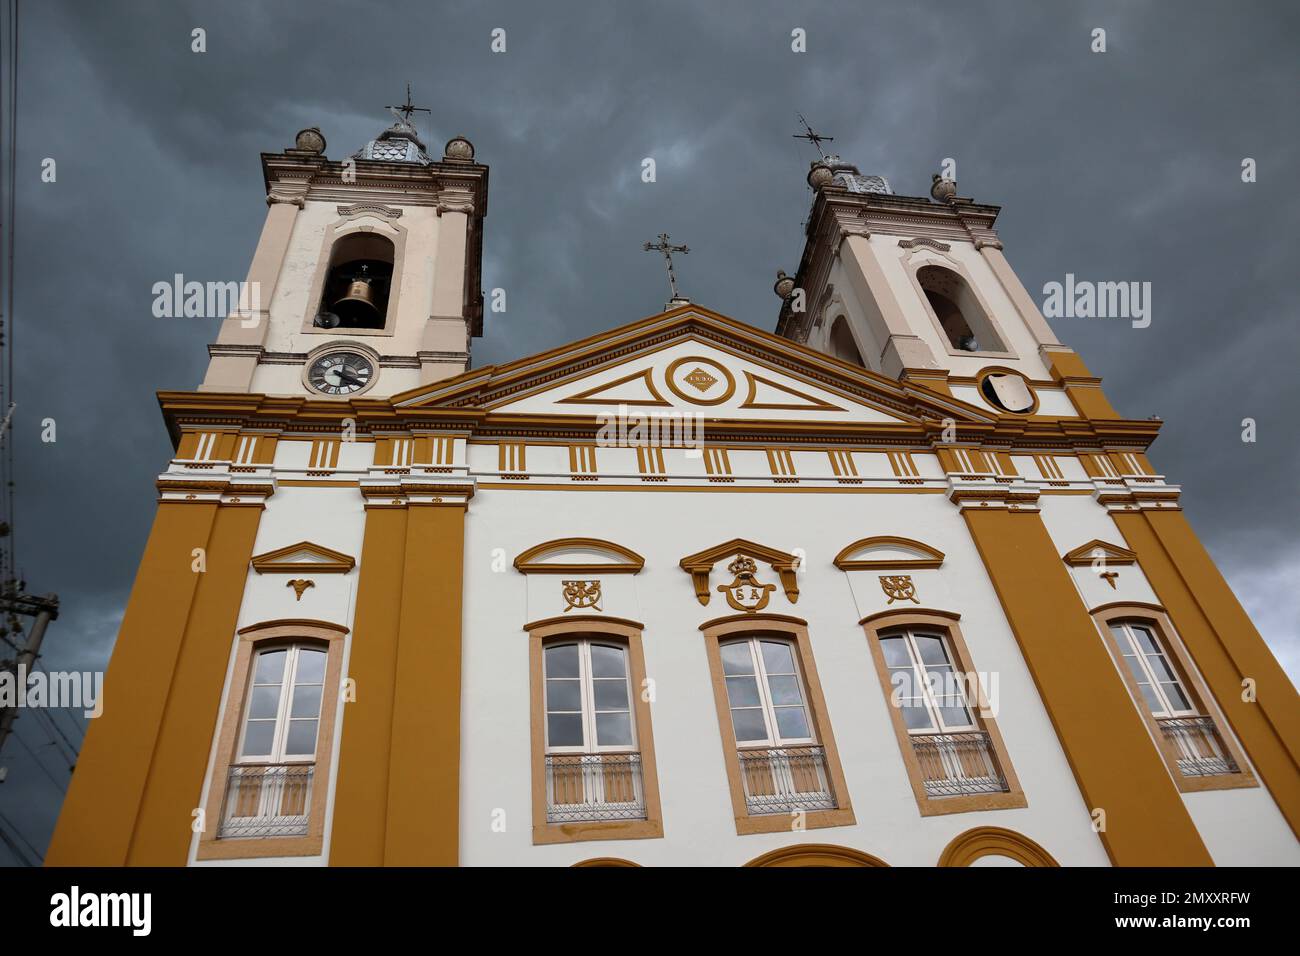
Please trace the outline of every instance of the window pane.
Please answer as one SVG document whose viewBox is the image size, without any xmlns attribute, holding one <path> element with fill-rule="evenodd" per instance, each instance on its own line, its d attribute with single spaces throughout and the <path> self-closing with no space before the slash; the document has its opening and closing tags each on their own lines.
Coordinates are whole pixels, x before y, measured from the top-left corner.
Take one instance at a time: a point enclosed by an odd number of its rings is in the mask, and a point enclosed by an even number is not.
<svg viewBox="0 0 1300 956">
<path fill-rule="evenodd" d="M 281 688 L 277 685 L 270 686 L 253 686 L 249 712 L 249 719 L 267 718 L 274 719 L 277 715 Z"/>
<path fill-rule="evenodd" d="M 1162 683 L 1161 687 L 1173 708 L 1177 710 L 1184 711 L 1191 709 L 1189 701 L 1178 684 L 1172 683 Z"/>
<path fill-rule="evenodd" d="M 924 730 L 935 729 L 928 711 L 922 704 L 904 701 L 901 710 L 906 727 L 910 730 Z"/>
<path fill-rule="evenodd" d="M 616 680 L 612 679 L 597 680 L 593 682 L 595 707 L 597 711 L 616 710 L 628 711 L 627 682 L 621 678 Z"/>
<path fill-rule="evenodd" d="M 243 756 L 270 756 L 275 723 L 271 720 L 250 720 L 247 725 L 242 753 Z"/>
<path fill-rule="evenodd" d="M 580 683 L 576 680 L 554 680 L 546 680 L 546 706 L 548 711 L 577 711 L 581 710 L 580 691 Z"/>
<path fill-rule="evenodd" d="M 742 707 L 759 706 L 760 700 L 756 679 L 751 676 L 726 677 L 729 702 L 732 707 Z"/>
<path fill-rule="evenodd" d="M 1149 683 L 1140 683 L 1139 688 L 1150 709 L 1153 713 L 1163 712 L 1164 707 L 1158 696 Z"/>
<path fill-rule="evenodd" d="M 802 706 L 796 707 L 778 707 L 775 711 L 779 735 L 784 739 L 807 738 L 811 736 L 806 714 Z"/>
<path fill-rule="evenodd" d="M 591 644 L 592 676 L 597 678 L 606 677 L 615 677 L 622 678 L 626 677 L 625 657 L 623 649 L 604 645 Z"/>
<path fill-rule="evenodd" d="M 721 645 L 721 654 L 724 673 L 730 675 L 754 674 L 754 668 L 749 643 L 741 641 Z"/>
<path fill-rule="evenodd" d="M 940 718 L 946 728 L 969 727 L 972 723 L 969 713 L 964 705 L 958 704 L 954 706 L 941 706 L 939 710 Z M 951 701 L 945 701 L 941 703 L 954 703 Z"/>
<path fill-rule="evenodd" d="M 552 713 L 547 715 L 548 731 L 548 745 L 552 747 L 578 747 L 583 745 L 583 733 L 582 718 L 580 714 L 560 714 Z"/>
<path fill-rule="evenodd" d="M 766 725 L 761 710 L 755 708 L 751 709 L 733 709 L 731 713 L 737 742 L 760 741 L 767 739 Z"/>
<path fill-rule="evenodd" d="M 545 669 L 547 677 L 568 677 L 575 678 L 579 676 L 578 647 L 572 644 L 547 647 L 545 657 Z"/>
<path fill-rule="evenodd" d="M 597 740 L 599 745 L 604 747 L 613 746 L 632 746 L 632 739 L 630 715 L 626 712 L 597 714 L 596 721 Z"/>
<path fill-rule="evenodd" d="M 327 656 L 325 652 L 313 649 L 300 649 L 299 653 L 295 679 L 295 683 L 323 683 Z"/>
<path fill-rule="evenodd" d="M 321 685 L 295 686 L 291 709 L 291 717 L 300 718 L 312 718 L 319 717 L 320 711 L 322 689 Z"/>
<path fill-rule="evenodd" d="M 790 704 L 802 704 L 802 697 L 797 677 L 792 676 L 774 676 L 769 678 L 769 686 L 773 705 Z"/>
<path fill-rule="evenodd" d="M 919 634 L 915 636 L 915 640 L 920 660 L 927 665 L 942 665 L 948 663 L 948 658 L 942 638 L 932 635 Z"/>
<path fill-rule="evenodd" d="M 891 667 L 910 666 L 910 660 L 903 637 L 887 637 L 880 640 L 880 644 L 886 664 Z"/>
<path fill-rule="evenodd" d="M 296 719 L 290 721 L 288 734 L 285 746 L 285 753 L 296 755 L 314 754 L 317 728 L 317 719 Z"/>
<path fill-rule="evenodd" d="M 1159 655 L 1147 655 L 1148 664 L 1158 680 L 1162 682 L 1169 681 L 1177 681 L 1177 677 L 1167 659 Z"/>
<path fill-rule="evenodd" d="M 276 684 L 281 683 L 287 651 L 283 650 L 261 652 L 258 656 L 254 679 L 254 683 L 261 684 Z"/>
<path fill-rule="evenodd" d="M 1144 653 L 1159 653 L 1160 649 L 1154 637 L 1150 631 L 1144 627 L 1133 625 L 1132 630 L 1136 638 L 1138 644 Z"/>
<path fill-rule="evenodd" d="M 765 668 L 769 674 L 791 674 L 795 673 L 791 644 L 783 642 L 763 641 L 760 644 Z"/>
</svg>

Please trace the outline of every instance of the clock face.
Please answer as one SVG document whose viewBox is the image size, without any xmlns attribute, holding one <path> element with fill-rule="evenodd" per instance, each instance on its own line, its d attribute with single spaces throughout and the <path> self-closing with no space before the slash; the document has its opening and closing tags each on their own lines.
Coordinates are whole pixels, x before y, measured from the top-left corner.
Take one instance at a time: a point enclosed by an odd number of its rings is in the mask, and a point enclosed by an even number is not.
<svg viewBox="0 0 1300 956">
<path fill-rule="evenodd" d="M 322 394 L 339 396 L 357 393 L 368 387 L 374 375 L 374 366 L 368 358 L 359 353 L 343 351 L 335 351 L 317 358 L 310 367 L 307 378 L 311 387 Z"/>
</svg>

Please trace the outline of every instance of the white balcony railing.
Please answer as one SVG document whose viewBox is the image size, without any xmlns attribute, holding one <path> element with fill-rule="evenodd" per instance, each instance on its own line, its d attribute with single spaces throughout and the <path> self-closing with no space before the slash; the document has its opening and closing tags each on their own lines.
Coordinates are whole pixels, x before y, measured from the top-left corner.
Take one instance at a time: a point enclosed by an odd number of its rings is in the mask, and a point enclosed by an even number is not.
<svg viewBox="0 0 1300 956">
<path fill-rule="evenodd" d="M 646 820 L 646 810 L 640 753 L 620 753 L 547 755 L 545 759 L 547 806 L 547 821 L 551 823 L 617 820 Z"/>
<path fill-rule="evenodd" d="M 1239 773 L 1240 769 L 1231 754 L 1226 748 L 1213 720 L 1208 717 L 1177 717 L 1173 718 L 1156 718 L 1163 734 L 1175 747 L 1179 769 L 1184 776 L 1209 776 Z"/>
<path fill-rule="evenodd" d="M 219 838 L 255 838 L 305 835 L 308 831 L 314 771 L 314 764 L 241 764 L 230 768 Z"/>
<path fill-rule="evenodd" d="M 752 815 L 787 813 L 799 810 L 805 811 L 834 809 L 837 805 L 830 786 L 824 748 L 812 747 L 761 748 L 740 750 L 738 756 L 748 812 Z"/>
<path fill-rule="evenodd" d="M 996 760 L 988 735 L 978 731 L 967 732 L 915 735 L 911 737 L 927 795 L 931 797 L 944 797 L 1008 791 L 1008 787 Z"/>
</svg>

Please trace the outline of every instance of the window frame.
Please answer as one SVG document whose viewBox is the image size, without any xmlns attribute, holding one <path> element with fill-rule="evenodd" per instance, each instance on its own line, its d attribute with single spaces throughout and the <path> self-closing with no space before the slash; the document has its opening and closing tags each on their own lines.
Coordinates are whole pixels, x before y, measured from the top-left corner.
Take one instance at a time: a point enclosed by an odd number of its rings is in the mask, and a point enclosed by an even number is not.
<svg viewBox="0 0 1300 956">
<path fill-rule="evenodd" d="M 588 636 L 566 635 L 543 640 L 542 650 L 543 664 L 543 711 L 546 754 L 612 754 L 637 752 L 639 740 L 629 659 L 630 650 L 625 641 L 616 641 L 597 634 Z M 622 658 L 627 698 L 631 745 L 599 745 L 598 731 L 594 681 L 611 679 L 594 677 L 590 651 L 592 646 L 610 647 L 619 651 Z M 575 680 L 579 682 L 579 713 L 582 718 L 584 744 L 577 746 L 551 745 L 549 722 L 550 713 L 549 684 L 551 680 Z M 552 678 L 546 671 L 547 651 L 564 646 L 578 646 L 579 674 L 577 678 Z"/>
<path fill-rule="evenodd" d="M 1130 697 L 1179 791 L 1190 792 L 1257 787 L 1259 783 L 1243 750 L 1183 644 L 1166 611 L 1161 605 L 1138 602 L 1117 602 L 1096 607 L 1090 612 L 1101 638 L 1129 692 Z M 1179 680 L 1184 694 L 1197 709 L 1194 714 L 1169 714 L 1170 717 L 1198 716 L 1212 719 L 1219 738 L 1239 769 L 1238 773 L 1207 776 L 1184 776 L 1178 765 L 1179 754 L 1175 744 L 1167 739 L 1155 716 L 1150 710 L 1111 630 L 1110 623 L 1131 621 L 1141 624 L 1151 631 Z"/>
<path fill-rule="evenodd" d="M 809 708 L 807 685 L 800 666 L 798 644 L 794 639 L 765 634 L 731 636 L 718 642 L 720 656 L 724 647 L 743 644 L 748 648 L 754 670 L 751 675 L 734 675 L 726 673 L 726 661 L 722 661 L 724 681 L 727 690 L 729 717 L 735 709 L 755 709 L 749 706 L 737 708 L 731 701 L 729 679 L 746 676 L 754 676 L 759 698 L 758 708 L 763 717 L 766 735 L 763 741 L 734 739 L 739 749 L 757 748 L 768 749 L 787 747 L 820 747 L 816 732 L 816 726 Z M 796 738 L 785 738 L 780 735 L 776 712 L 777 705 L 773 702 L 770 676 L 761 649 L 761 643 L 779 644 L 788 647 L 794 669 L 792 675 L 780 674 L 774 676 L 794 676 L 801 696 L 799 704 L 812 736 Z M 734 737 L 734 718 L 731 723 Z M 794 705 L 778 705 L 785 707 Z"/>
<path fill-rule="evenodd" d="M 532 818 L 532 843 L 536 845 L 602 840 L 661 838 L 664 834 L 650 704 L 641 692 L 646 680 L 641 624 L 627 619 L 588 614 L 549 618 L 524 625 L 523 630 L 528 634 Z M 642 787 L 646 811 L 645 820 L 624 820 L 548 822 L 546 771 L 547 744 L 544 651 L 546 646 L 565 643 L 573 638 L 624 646 L 631 712 L 636 750 L 621 749 L 598 751 L 604 753 L 640 752 Z"/>
<path fill-rule="evenodd" d="M 699 625 L 704 638 L 713 687 L 721 743 L 737 835 L 792 832 L 797 818 L 785 813 L 750 815 L 747 808 L 738 753 L 745 748 L 737 743 L 730 712 L 730 700 L 721 658 L 721 644 L 733 637 L 771 637 L 788 641 L 794 646 L 793 657 L 801 673 L 808 719 L 825 756 L 826 776 L 837 806 L 833 809 L 803 811 L 799 819 L 803 829 L 856 825 L 856 819 L 812 653 L 806 620 L 779 614 L 746 613 L 714 619 Z"/>
<path fill-rule="evenodd" d="M 943 638 L 951 667 L 958 673 L 969 674 L 976 673 L 969 650 L 959 625 L 961 614 L 944 610 L 917 608 L 882 611 L 868 616 L 859 621 L 865 632 L 870 656 L 880 682 L 884 700 L 919 812 L 923 817 L 992 810 L 1025 808 L 1028 803 L 1002 737 L 981 686 L 976 682 L 976 701 L 963 692 L 964 703 L 976 726 L 962 730 L 934 729 L 933 734 L 983 732 L 986 736 L 1008 790 L 998 793 L 982 793 L 935 797 L 926 792 L 924 774 L 912 740 L 926 733 L 909 731 L 901 709 L 891 704 L 893 689 L 880 638 L 895 636 L 898 631 L 915 629 L 939 635 Z"/>
<path fill-rule="evenodd" d="M 910 666 L 914 675 L 918 675 L 921 694 L 920 698 L 931 720 L 931 728 L 907 728 L 909 735 L 924 735 L 971 732 L 979 732 L 983 730 L 964 688 L 960 690 L 961 703 L 970 719 L 965 725 L 948 727 L 941 713 L 942 709 L 930 686 L 929 677 L 930 668 L 938 665 L 927 665 L 923 660 L 916 642 L 918 636 L 937 638 L 946 658 L 945 665 L 957 673 L 958 662 L 946 629 L 930 628 L 912 624 L 881 631 L 877 640 L 901 639 L 908 654 Z M 886 670 L 892 671 L 899 669 L 889 664 L 885 659 Z"/>
<path fill-rule="evenodd" d="M 205 824 L 194 853 L 197 860 L 218 860 L 316 856 L 323 853 L 328 792 L 333 770 L 333 753 L 339 708 L 344 650 L 349 628 L 330 622 L 315 620 L 272 620 L 244 627 L 237 632 L 228 691 L 219 720 L 204 808 Z M 260 838 L 218 837 L 232 767 L 273 762 L 266 759 L 242 758 L 246 716 L 250 706 L 255 662 L 259 653 L 295 644 L 325 649 L 326 657 L 314 758 L 284 761 L 288 763 L 314 763 L 312 800 L 308 812 L 308 832 L 302 836 L 281 836 Z M 281 707 L 286 695 L 281 687 Z"/>
<path fill-rule="evenodd" d="M 252 650 L 250 664 L 250 672 L 232 764 L 287 764 L 314 763 L 320 739 L 320 723 L 325 704 L 324 683 L 328 669 L 328 647 L 313 639 L 296 641 L 264 641 Z M 275 717 L 270 753 L 263 755 L 245 755 L 244 750 L 249 721 L 269 719 L 251 717 L 254 690 L 260 685 L 255 681 L 258 662 L 263 655 L 279 651 L 289 651 L 279 685 L 280 690 Z M 317 724 L 312 754 L 290 754 L 285 751 L 290 728 L 293 693 L 298 686 L 321 686 L 321 698 L 315 719 Z M 319 685 L 314 682 L 301 684 L 297 678 L 297 669 L 303 649 L 324 654 L 326 658 Z"/>
</svg>

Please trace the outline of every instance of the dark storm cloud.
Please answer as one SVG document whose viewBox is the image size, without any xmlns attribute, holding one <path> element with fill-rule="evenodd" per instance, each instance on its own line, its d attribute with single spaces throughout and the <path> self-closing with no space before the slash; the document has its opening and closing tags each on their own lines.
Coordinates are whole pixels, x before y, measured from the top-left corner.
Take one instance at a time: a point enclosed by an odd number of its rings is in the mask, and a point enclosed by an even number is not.
<svg viewBox="0 0 1300 956">
<path fill-rule="evenodd" d="M 338 159 L 382 129 L 410 79 L 418 102 L 434 111 L 419 124 L 433 153 L 453 134 L 467 134 L 492 172 L 483 285 L 507 290 L 508 312 L 488 315 L 475 364 L 512 359 L 651 314 L 667 297 L 661 262 L 640 244 L 664 230 L 693 248 L 677 269 L 684 291 L 699 302 L 767 330 L 775 323 L 774 270 L 797 265 L 809 195 L 802 180 L 812 151 L 794 139 L 796 109 L 836 137 L 835 150 L 909 195 L 923 195 L 944 157 L 955 157 L 961 194 L 1006 207 L 999 224 L 1008 257 L 1036 299 L 1045 282 L 1065 278 L 1151 281 L 1155 320 L 1140 331 L 1119 320 L 1056 320 L 1056 333 L 1082 353 L 1124 415 L 1167 419 L 1151 458 L 1177 483 L 1196 528 L 1292 674 L 1300 670 L 1297 525 L 1291 479 L 1300 463 L 1293 417 L 1300 402 L 1295 284 L 1298 139 L 1293 119 L 1300 17 L 1292 4 L 1092 3 L 1072 9 L 1039 3 L 367 4 L 311 3 L 50 2 L 23 5 L 17 295 L 19 556 L 33 590 L 58 590 L 66 610 L 45 644 L 50 669 L 104 665 L 155 508 L 152 481 L 170 455 L 153 391 L 197 385 L 216 322 L 151 318 L 151 285 L 178 272 L 200 281 L 243 278 L 265 213 L 257 153 L 286 147 L 300 127 L 319 125 Z M 19 747 L 5 749 L 12 771 L 0 804 L 42 846 L 57 812 L 57 792 Z M 58 183 L 39 183 L 39 161 L 57 158 Z M 1258 160 L 1260 183 L 1241 184 L 1240 160 Z M 1108 30 L 1108 53 L 1088 52 L 1093 27 Z M 38 441 L 42 418 L 57 419 L 57 443 Z M 207 29 L 207 53 L 189 52 L 192 28 Z M 488 51 L 492 28 L 507 30 L 507 53 Z M 1244 417 L 1258 420 L 1258 443 L 1239 441 Z M 790 52 L 792 28 L 807 30 L 808 53 Z M 656 158 L 658 182 L 640 182 L 642 158 Z M 32 718 L 19 731 L 37 748 L 45 740 Z"/>
</svg>

